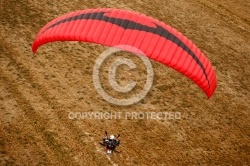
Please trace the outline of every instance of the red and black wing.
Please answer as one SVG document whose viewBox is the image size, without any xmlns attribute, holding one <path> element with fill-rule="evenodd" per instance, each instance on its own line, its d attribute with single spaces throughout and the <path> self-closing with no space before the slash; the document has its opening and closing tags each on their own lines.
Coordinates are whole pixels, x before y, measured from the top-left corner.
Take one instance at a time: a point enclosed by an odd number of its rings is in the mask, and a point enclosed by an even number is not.
<svg viewBox="0 0 250 166">
<path fill-rule="evenodd" d="M 32 49 L 34 53 L 37 51 L 38 47 L 46 43 L 56 41 L 79 41 L 96 43 L 108 46 L 127 45 L 135 47 L 142 51 L 147 56 L 176 70 L 185 75 L 195 82 L 206 94 L 209 97 L 211 97 L 216 88 L 216 77 L 215 72 L 210 62 L 200 50 L 192 42 L 179 32 L 173 28 L 153 18 L 134 12 L 125 10 L 113 9 L 87 9 L 89 10 L 78 11 L 70 13 L 55 19 L 50 22 L 41 29 L 37 35 L 33 44 Z"/>
</svg>

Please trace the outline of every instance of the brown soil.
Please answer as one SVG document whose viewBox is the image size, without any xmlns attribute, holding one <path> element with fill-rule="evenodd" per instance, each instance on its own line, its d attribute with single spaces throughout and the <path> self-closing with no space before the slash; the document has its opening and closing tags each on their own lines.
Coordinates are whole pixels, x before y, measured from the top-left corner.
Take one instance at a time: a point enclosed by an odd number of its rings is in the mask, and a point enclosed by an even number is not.
<svg viewBox="0 0 250 166">
<path fill-rule="evenodd" d="M 79 1 L 60 0 L 56 1 L 2 0 L 0 4 L 0 97 L 0 165 L 199 165 L 203 164 L 214 165 L 250 165 L 250 135 L 249 118 L 250 104 L 249 100 L 250 94 L 249 84 L 250 80 L 250 17 L 249 13 L 250 3 L 246 0 L 227 0 L 223 1 L 213 0 L 195 0 L 191 1 L 159 0 L 149 2 L 126 0 L 101 0 Z M 137 104 L 125 107 L 115 106 L 102 99 L 93 86 L 92 73 L 93 66 L 97 57 L 107 48 L 99 45 L 84 43 L 61 42 L 48 44 L 40 48 L 35 56 L 31 50 L 31 45 L 37 32 L 47 22 L 56 17 L 72 11 L 99 7 L 106 7 L 128 9 L 146 14 L 158 19 L 176 28 L 193 41 L 209 58 L 216 70 L 218 81 L 218 87 L 212 99 L 207 99 L 200 89 L 189 80 L 170 68 L 152 61 L 155 74 L 153 87 L 147 96 Z M 74 112 L 93 111 L 142 111 L 178 111 L 182 115 L 180 120 L 165 120 L 161 121 L 153 120 L 70 120 L 67 115 L 70 111 Z M 121 145 L 117 150 L 121 152 L 109 156 L 103 154 L 103 149 L 98 143 L 102 137 L 104 130 L 121 134 Z"/>
</svg>

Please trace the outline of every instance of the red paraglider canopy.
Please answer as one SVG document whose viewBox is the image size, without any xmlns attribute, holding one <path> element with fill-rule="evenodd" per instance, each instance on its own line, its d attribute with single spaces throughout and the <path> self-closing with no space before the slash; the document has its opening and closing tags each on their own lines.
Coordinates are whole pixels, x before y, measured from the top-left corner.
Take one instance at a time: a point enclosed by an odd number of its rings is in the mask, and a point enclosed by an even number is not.
<svg viewBox="0 0 250 166">
<path fill-rule="evenodd" d="M 51 21 L 40 30 L 35 39 L 32 48 L 34 53 L 37 51 L 38 47 L 48 42 L 61 41 L 79 41 L 96 43 L 108 46 L 127 45 L 135 47 L 142 51 L 150 58 L 166 65 L 176 70 L 185 75 L 192 80 L 205 92 L 208 97 L 211 97 L 216 88 L 216 77 L 215 72 L 210 62 L 200 50 L 192 42 L 179 32 L 173 28 L 153 18 L 134 12 L 125 10 L 113 9 L 90 9 L 73 12 L 57 18 Z"/>
</svg>

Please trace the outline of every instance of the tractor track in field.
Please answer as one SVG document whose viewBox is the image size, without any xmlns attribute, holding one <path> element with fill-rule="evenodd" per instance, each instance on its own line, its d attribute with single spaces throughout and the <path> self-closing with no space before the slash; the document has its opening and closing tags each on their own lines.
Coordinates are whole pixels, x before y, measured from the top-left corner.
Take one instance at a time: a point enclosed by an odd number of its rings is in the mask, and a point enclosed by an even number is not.
<svg viewBox="0 0 250 166">
<path fill-rule="evenodd" d="M 56 117 L 56 127 L 63 126 L 64 132 L 69 133 L 67 140 L 71 143 L 63 142 L 66 144 L 73 144 L 73 147 L 77 147 L 77 149 L 84 149 L 85 144 L 84 142 L 85 136 L 79 128 L 75 125 L 73 121 L 68 121 L 68 116 L 65 116 L 65 112 L 61 111 L 60 104 L 52 97 L 50 97 L 50 92 L 46 91 L 47 87 L 45 87 L 38 82 L 39 78 L 34 77 L 31 71 L 21 62 L 19 62 L 19 56 L 17 52 L 11 50 L 8 43 L 4 43 L 5 49 L 7 48 L 10 52 L 6 57 L 0 58 L 4 61 L 9 62 L 8 65 L 15 73 L 9 73 L 3 74 L 7 71 L 1 69 L 2 77 L 2 82 L 9 86 L 5 87 L 12 95 L 17 102 L 17 103 L 25 113 L 25 115 L 30 121 L 30 123 L 35 123 L 34 127 L 36 132 L 37 133 L 41 133 L 42 139 L 45 140 L 47 147 L 55 154 L 52 156 L 58 156 L 59 161 L 63 161 L 66 165 L 70 165 L 74 164 L 74 159 L 66 153 L 64 145 L 63 145 L 56 140 L 53 135 L 55 133 L 46 130 L 45 128 L 49 126 L 51 121 L 44 117 L 43 110 L 38 111 L 32 107 L 32 103 L 23 97 L 29 92 L 23 94 L 22 90 L 28 87 L 21 88 L 23 86 L 27 86 L 31 87 L 36 86 L 30 93 L 34 95 L 39 96 L 41 102 L 47 104 L 50 110 L 55 109 L 48 115 L 45 114 L 45 117 L 48 116 Z M 11 75 L 16 75 L 16 71 L 18 74 L 17 79 L 18 77 L 25 78 L 20 81 L 18 87 L 15 83 L 15 79 L 8 77 Z M 85 154 L 80 156 L 80 160 L 93 160 L 93 156 Z M 52 164 L 58 164 L 57 162 Z"/>
</svg>

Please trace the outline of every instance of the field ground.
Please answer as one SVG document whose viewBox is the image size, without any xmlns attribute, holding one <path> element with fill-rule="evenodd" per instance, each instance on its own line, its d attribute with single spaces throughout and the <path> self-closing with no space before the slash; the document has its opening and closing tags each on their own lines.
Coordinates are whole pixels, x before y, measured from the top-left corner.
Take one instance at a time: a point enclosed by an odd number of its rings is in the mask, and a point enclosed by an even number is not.
<svg viewBox="0 0 250 166">
<path fill-rule="evenodd" d="M 249 124 L 250 98 L 250 16 L 249 12 L 250 2 L 246 0 L 191 0 L 180 1 L 172 0 L 139 1 L 125 0 L 92 0 L 88 1 L 60 0 L 56 1 L 46 0 L 42 1 L 20 0 L 0 0 L 0 140 L 0 165 L 199 165 L 203 164 L 214 165 L 250 165 L 250 128 Z M 189 80 L 170 68 L 152 61 L 155 74 L 153 87 L 147 96 L 137 104 L 126 107 L 120 107 L 108 103 L 97 93 L 93 85 L 92 71 L 96 58 L 107 48 L 102 46 L 88 43 L 65 42 L 53 43 L 42 46 L 35 56 L 30 49 L 36 34 L 44 24 L 56 17 L 72 11 L 99 7 L 106 7 L 126 9 L 140 12 L 158 19 L 176 28 L 194 42 L 206 55 L 212 63 L 216 71 L 218 80 L 218 87 L 212 99 L 207 99 L 200 89 Z M 132 111 L 177 111 L 181 113 L 180 120 L 96 120 L 71 120 L 67 117 L 70 111 L 74 112 L 91 111 Z M 104 130 L 121 134 L 121 146 L 117 148 L 120 152 L 110 156 L 103 154 L 103 149 L 98 143 L 102 137 Z"/>
</svg>

